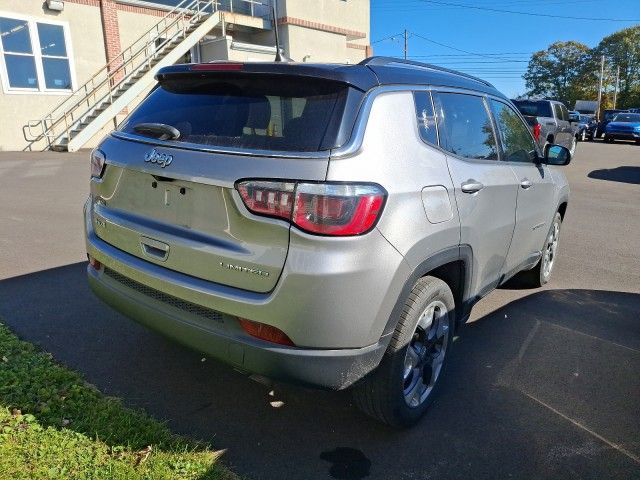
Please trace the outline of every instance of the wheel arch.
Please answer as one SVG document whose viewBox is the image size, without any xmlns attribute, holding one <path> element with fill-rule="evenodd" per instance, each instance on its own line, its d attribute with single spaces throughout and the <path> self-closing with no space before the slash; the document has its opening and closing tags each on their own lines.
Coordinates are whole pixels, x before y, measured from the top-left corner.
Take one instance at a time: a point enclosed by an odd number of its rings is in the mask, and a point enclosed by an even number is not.
<svg viewBox="0 0 640 480">
<path fill-rule="evenodd" d="M 457 327 L 465 322 L 469 315 L 474 301 L 471 291 L 473 264 L 473 251 L 469 245 L 460 245 L 442 250 L 430 256 L 415 267 L 405 283 L 388 320 L 383 332 L 383 336 L 392 333 L 395 329 L 406 298 L 415 284 L 419 279 L 428 275 L 441 279 L 448 285 L 453 294 L 456 307 L 455 317 Z"/>
<path fill-rule="evenodd" d="M 560 203 L 557 210 L 560 214 L 563 221 L 564 221 L 565 216 L 568 204 L 568 200 L 567 199 L 563 199 Z"/>
</svg>

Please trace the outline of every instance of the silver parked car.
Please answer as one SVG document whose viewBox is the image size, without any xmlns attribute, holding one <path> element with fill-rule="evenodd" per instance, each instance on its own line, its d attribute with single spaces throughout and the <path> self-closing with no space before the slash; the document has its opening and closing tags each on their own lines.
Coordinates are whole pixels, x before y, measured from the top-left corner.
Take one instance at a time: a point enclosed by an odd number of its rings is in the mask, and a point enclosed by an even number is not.
<svg viewBox="0 0 640 480">
<path fill-rule="evenodd" d="M 559 101 L 549 100 L 513 100 L 514 104 L 524 116 L 532 116 L 536 117 L 540 125 L 540 130 L 538 140 L 543 150 L 553 144 L 558 144 L 564 146 L 574 153 L 576 146 L 576 136 L 578 119 L 574 114 L 578 112 L 569 112 L 565 105 Z M 573 117 L 569 114 L 574 113 Z"/>
<path fill-rule="evenodd" d="M 417 422 L 433 399 L 446 364 L 455 330 L 468 319 L 473 304 L 517 273 L 533 287 L 547 283 L 555 264 L 561 223 L 567 208 L 569 189 L 564 175 L 553 166 L 569 164 L 571 153 L 561 145 L 548 148 L 544 157 L 517 108 L 490 84 L 476 78 L 425 64 L 375 57 L 356 65 L 264 63 L 219 63 L 170 66 L 158 72 L 158 86 L 92 154 L 91 194 L 85 209 L 89 283 L 94 292 L 109 305 L 145 325 L 251 375 L 332 389 L 352 388 L 357 404 L 367 413 L 391 425 L 404 426 Z"/>
</svg>

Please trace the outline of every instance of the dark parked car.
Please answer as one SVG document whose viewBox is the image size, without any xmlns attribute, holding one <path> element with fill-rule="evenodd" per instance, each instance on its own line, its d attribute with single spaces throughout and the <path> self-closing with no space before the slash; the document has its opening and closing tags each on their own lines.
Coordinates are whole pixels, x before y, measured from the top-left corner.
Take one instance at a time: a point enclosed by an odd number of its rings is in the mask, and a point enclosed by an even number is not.
<svg viewBox="0 0 640 480">
<path fill-rule="evenodd" d="M 597 122 L 592 115 L 588 115 L 580 114 L 578 120 L 576 134 L 576 140 L 583 141 L 587 140 L 592 141 L 594 137 L 597 126 Z"/>
<path fill-rule="evenodd" d="M 640 145 L 640 114 L 636 113 L 627 113 L 623 112 L 616 115 L 607 125 L 605 129 L 604 138 L 604 142 L 612 142 L 617 139 L 628 140 L 635 140 L 636 143 Z"/>
<path fill-rule="evenodd" d="M 596 133 L 596 138 L 600 138 L 604 134 L 607 124 L 612 121 L 615 116 L 619 113 L 626 112 L 626 110 L 614 109 L 607 109 L 609 110 L 604 110 L 603 115 L 597 126 Z"/>
</svg>

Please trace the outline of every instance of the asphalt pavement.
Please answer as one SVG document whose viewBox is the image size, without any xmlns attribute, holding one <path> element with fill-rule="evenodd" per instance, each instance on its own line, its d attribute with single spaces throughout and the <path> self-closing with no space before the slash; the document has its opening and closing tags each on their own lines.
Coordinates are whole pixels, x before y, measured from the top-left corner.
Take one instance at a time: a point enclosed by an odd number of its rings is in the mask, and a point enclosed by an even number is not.
<svg viewBox="0 0 640 480">
<path fill-rule="evenodd" d="M 236 472 L 252 479 L 449 479 L 640 479 L 640 172 L 640 146 L 608 143 L 581 143 L 572 164 L 565 168 L 573 191 L 561 235 L 559 255 L 552 281 L 543 289 L 524 289 L 513 282 L 488 296 L 475 307 L 472 318 L 456 338 L 439 397 L 420 424 L 406 431 L 392 430 L 364 416 L 353 407 L 349 393 L 318 391 L 283 385 L 267 387 L 152 333 L 114 312 L 94 298 L 86 286 L 81 210 L 87 193 L 88 154 L 0 153 L 0 318 L 21 337 L 52 353 L 57 360 L 79 371 L 106 394 L 120 396 L 128 406 L 143 407 L 152 415 L 167 422 L 174 431 L 207 441 L 225 452 L 223 458 Z"/>
</svg>

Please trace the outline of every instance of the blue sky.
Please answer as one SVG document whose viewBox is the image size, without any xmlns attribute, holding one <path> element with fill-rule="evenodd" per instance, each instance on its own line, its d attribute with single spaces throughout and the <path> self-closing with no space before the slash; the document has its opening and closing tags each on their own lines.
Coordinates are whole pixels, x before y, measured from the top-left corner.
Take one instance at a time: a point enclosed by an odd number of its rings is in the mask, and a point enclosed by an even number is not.
<svg viewBox="0 0 640 480">
<path fill-rule="evenodd" d="M 576 40 L 594 48 L 604 36 L 623 28 L 640 24 L 640 0 L 387 0 L 371 0 L 371 39 L 375 55 L 403 56 L 403 41 L 402 31 L 409 30 L 408 51 L 409 58 L 472 73 L 493 83 L 499 90 L 511 97 L 526 92 L 522 77 L 532 52 L 544 49 L 555 41 Z M 523 12 L 527 14 L 505 13 L 485 9 Z M 567 17 L 598 18 L 594 20 L 571 19 Z M 606 19 L 635 19 L 635 21 L 611 21 Z M 534 15 L 553 15 L 564 18 L 554 18 Z M 457 7 L 450 4 L 471 6 L 476 8 Z"/>
</svg>

